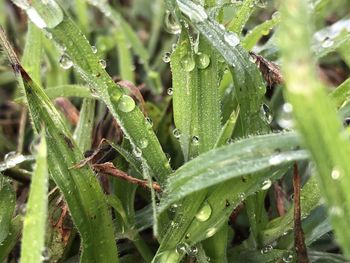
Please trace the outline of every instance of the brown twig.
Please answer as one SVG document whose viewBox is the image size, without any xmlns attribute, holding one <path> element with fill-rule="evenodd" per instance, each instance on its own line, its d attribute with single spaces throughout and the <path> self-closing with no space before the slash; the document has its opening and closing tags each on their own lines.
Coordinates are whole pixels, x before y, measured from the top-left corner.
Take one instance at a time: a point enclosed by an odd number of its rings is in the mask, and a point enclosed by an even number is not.
<svg viewBox="0 0 350 263">
<path fill-rule="evenodd" d="M 297 262 L 302 263 L 309 263 L 308 257 L 307 254 L 307 249 L 305 243 L 305 239 L 302 227 L 301 218 L 300 194 L 301 183 L 300 182 L 300 176 L 299 176 L 297 163 L 294 163 L 293 185 L 294 195 L 294 241 L 296 253 L 298 258 Z"/>
<path fill-rule="evenodd" d="M 110 162 L 105 162 L 107 163 L 99 164 L 93 164 L 92 166 L 93 168 L 96 172 L 105 174 L 113 176 L 127 181 L 131 183 L 136 184 L 145 188 L 149 187 L 148 181 L 144 180 L 141 180 L 128 175 L 128 174 L 118 169 Z M 161 189 L 159 184 L 155 182 L 152 183 L 152 187 L 156 192 L 161 192 Z"/>
</svg>

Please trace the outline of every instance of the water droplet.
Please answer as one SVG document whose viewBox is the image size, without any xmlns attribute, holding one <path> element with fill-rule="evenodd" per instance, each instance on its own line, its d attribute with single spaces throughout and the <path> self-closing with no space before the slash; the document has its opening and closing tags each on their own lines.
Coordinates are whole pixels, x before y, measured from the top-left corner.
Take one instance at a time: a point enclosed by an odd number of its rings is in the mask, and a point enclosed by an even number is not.
<svg viewBox="0 0 350 263">
<path fill-rule="evenodd" d="M 245 198 L 245 194 L 244 193 L 240 193 L 239 196 L 239 198 L 242 202 Z"/>
<path fill-rule="evenodd" d="M 148 128 L 152 128 L 153 124 L 153 120 L 149 117 L 147 117 L 145 118 L 146 124 L 147 127 L 148 125 Z"/>
<path fill-rule="evenodd" d="M 342 174 L 341 175 L 341 171 L 337 168 L 333 168 L 333 171 L 332 169 L 331 175 L 332 179 L 337 180 L 339 180 L 340 179 Z"/>
<path fill-rule="evenodd" d="M 206 238 L 208 238 L 214 235 L 217 231 L 217 229 L 213 227 L 211 228 L 209 228 L 206 233 Z"/>
<path fill-rule="evenodd" d="M 284 254 L 282 259 L 283 261 L 283 262 L 287 263 L 291 263 L 293 260 L 293 254 L 288 252 Z"/>
<path fill-rule="evenodd" d="M 176 252 L 181 255 L 182 255 L 186 254 L 188 245 L 185 243 L 179 243 L 176 247 Z"/>
<path fill-rule="evenodd" d="M 73 63 L 69 57 L 65 54 L 63 54 L 60 58 L 59 62 L 60 66 L 64 69 L 68 69 L 72 67 L 73 65 Z"/>
<path fill-rule="evenodd" d="M 263 248 L 262 248 L 260 252 L 262 253 L 260 254 L 266 254 L 270 252 L 273 248 L 272 245 L 268 245 L 266 246 Z"/>
<path fill-rule="evenodd" d="M 172 51 L 175 51 L 177 47 L 177 45 L 178 44 L 174 43 L 172 45 Z"/>
<path fill-rule="evenodd" d="M 208 55 L 201 52 L 199 52 L 196 57 L 197 67 L 200 69 L 204 69 L 208 67 L 210 63 L 210 57 Z"/>
<path fill-rule="evenodd" d="M 118 107 L 121 111 L 125 112 L 129 112 L 133 110 L 135 107 L 135 102 L 130 96 L 126 95 L 122 95 L 119 102 Z"/>
<path fill-rule="evenodd" d="M 179 224 L 176 222 L 172 220 L 170 224 L 171 228 L 177 228 Z"/>
<path fill-rule="evenodd" d="M 187 54 L 181 58 L 181 64 L 184 70 L 188 72 L 192 71 L 195 67 L 195 62 L 193 58 L 192 54 Z"/>
<path fill-rule="evenodd" d="M 266 190 L 270 188 L 272 184 L 272 181 L 269 179 L 265 179 L 267 180 L 264 180 L 261 186 L 261 190 Z"/>
<path fill-rule="evenodd" d="M 142 156 L 142 152 L 140 148 L 136 147 L 133 149 L 133 153 L 136 158 L 140 158 Z"/>
<path fill-rule="evenodd" d="M 177 23 L 171 12 L 170 12 L 167 10 L 165 14 L 164 22 L 165 24 L 165 29 L 168 33 L 175 34 L 180 34 L 181 32 L 181 25 Z"/>
<path fill-rule="evenodd" d="M 265 104 L 263 104 L 260 109 L 260 114 L 263 119 L 269 124 L 271 123 L 273 118 L 271 112 L 270 108 Z"/>
<path fill-rule="evenodd" d="M 45 247 L 42 251 L 41 256 L 42 261 L 49 261 L 50 257 L 49 251 L 48 248 Z"/>
<path fill-rule="evenodd" d="M 240 42 L 238 35 L 235 33 L 230 32 L 226 32 L 224 35 L 224 39 L 228 45 L 229 44 L 232 47 L 236 47 Z"/>
<path fill-rule="evenodd" d="M 168 88 L 167 90 L 167 94 L 170 96 L 174 95 L 173 94 L 173 89 L 172 88 Z"/>
<path fill-rule="evenodd" d="M 141 149 L 143 149 L 147 147 L 148 146 L 148 142 L 147 138 L 144 138 L 140 140 L 139 145 Z"/>
<path fill-rule="evenodd" d="M 188 255 L 191 256 L 196 256 L 198 253 L 198 248 L 195 246 L 191 246 L 188 250 Z"/>
<path fill-rule="evenodd" d="M 15 156 L 16 158 L 17 153 L 14 151 L 10 151 L 12 152 L 8 152 L 6 155 L 5 153 L 4 160 L 6 162 L 12 161 L 10 160 L 13 159 Z"/>
<path fill-rule="evenodd" d="M 185 239 L 189 239 L 190 238 L 190 234 L 188 233 L 185 235 Z"/>
<path fill-rule="evenodd" d="M 198 145 L 199 143 L 199 137 L 198 136 L 194 136 L 191 138 L 191 142 L 195 145 Z"/>
<path fill-rule="evenodd" d="M 163 62 L 168 63 L 170 62 L 171 58 L 171 53 L 169 52 L 165 52 L 162 57 Z"/>
<path fill-rule="evenodd" d="M 175 128 L 173 131 L 173 134 L 175 138 L 179 139 L 181 136 L 181 131 L 180 130 Z"/>
<path fill-rule="evenodd" d="M 334 42 L 334 41 L 329 38 L 327 38 L 323 41 L 322 46 L 324 48 L 328 48 L 332 46 L 333 46 Z"/>
<path fill-rule="evenodd" d="M 208 220 L 210 218 L 212 211 L 212 209 L 209 203 L 205 203 L 196 215 L 196 219 L 203 222 Z"/>
<path fill-rule="evenodd" d="M 96 46 L 91 46 L 92 50 L 93 53 L 96 54 L 98 50 L 97 50 Z"/>
<path fill-rule="evenodd" d="M 170 212 L 175 214 L 179 206 L 176 204 L 172 204 L 169 209 L 169 213 Z"/>
<path fill-rule="evenodd" d="M 344 212 L 342 208 L 338 206 L 331 206 L 329 209 L 329 214 L 335 216 L 339 217 L 344 215 Z"/>
<path fill-rule="evenodd" d="M 103 69 L 105 69 L 107 65 L 106 61 L 102 59 L 101 58 L 98 62 Z"/>
<path fill-rule="evenodd" d="M 249 57 L 249 61 L 255 64 L 257 60 L 256 56 L 254 56 L 250 55 Z"/>
<path fill-rule="evenodd" d="M 281 109 L 279 110 L 276 121 L 281 128 L 287 129 L 291 129 L 294 127 L 293 112 L 293 108 L 291 104 L 289 103 L 284 103 Z"/>
</svg>

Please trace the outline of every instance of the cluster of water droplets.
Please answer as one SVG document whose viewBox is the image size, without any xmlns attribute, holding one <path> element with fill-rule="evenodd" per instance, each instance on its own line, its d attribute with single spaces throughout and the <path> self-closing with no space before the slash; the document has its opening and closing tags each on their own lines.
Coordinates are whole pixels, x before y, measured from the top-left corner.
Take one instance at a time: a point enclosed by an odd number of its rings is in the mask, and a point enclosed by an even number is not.
<svg viewBox="0 0 350 263">
<path fill-rule="evenodd" d="M 195 246 L 191 246 L 188 244 L 184 242 L 180 242 L 176 247 L 176 252 L 181 255 L 185 255 L 186 254 L 190 256 L 196 256 L 198 253 L 198 248 Z"/>
</svg>

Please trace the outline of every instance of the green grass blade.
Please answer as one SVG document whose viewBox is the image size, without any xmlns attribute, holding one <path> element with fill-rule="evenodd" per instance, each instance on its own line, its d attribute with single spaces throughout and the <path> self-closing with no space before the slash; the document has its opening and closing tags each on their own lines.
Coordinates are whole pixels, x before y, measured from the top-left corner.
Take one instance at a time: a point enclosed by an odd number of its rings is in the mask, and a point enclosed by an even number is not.
<svg viewBox="0 0 350 263">
<path fill-rule="evenodd" d="M 11 221 L 15 207 L 16 201 L 16 197 L 13 188 L 8 180 L 1 174 L 0 175 L 0 243 L 2 243 L 5 239 L 9 233 L 10 225 L 11 225 Z"/>
<path fill-rule="evenodd" d="M 115 118 L 117 119 L 119 124 L 137 152 L 141 152 L 141 157 L 145 159 L 156 179 L 161 183 L 171 171 L 168 161 L 153 131 L 132 98 L 124 93 L 127 93 L 119 86 L 115 84 L 104 68 L 103 64 L 96 54 L 94 54 L 90 45 L 86 39 L 70 18 L 64 15 L 58 25 L 51 21 L 51 17 L 42 17 L 47 20 L 47 24 L 55 24 L 54 27 L 47 27 L 45 30 L 49 31 L 53 39 L 58 46 L 62 48 L 72 61 L 75 67 L 91 87 L 96 91 L 106 104 Z M 41 5 L 42 10 L 48 9 L 48 13 L 53 12 L 57 12 L 54 17 L 60 17 L 61 9 L 58 11 L 50 5 Z"/>
<path fill-rule="evenodd" d="M 350 151 L 350 144 L 347 138 L 344 134 L 343 128 L 338 118 L 334 107 L 328 98 L 322 84 L 317 81 L 315 71 L 313 67 L 314 61 L 310 48 L 312 31 L 311 28 L 312 22 L 306 2 L 301 0 L 290 0 L 283 3 L 282 20 L 279 45 L 282 51 L 283 65 L 284 74 L 287 86 L 286 93 L 286 97 L 292 104 L 297 127 L 304 138 L 306 146 L 308 147 L 316 164 L 319 176 L 321 189 L 329 209 L 329 214 L 335 231 L 336 237 L 348 258 L 350 255 L 350 234 L 348 230 L 348 219 L 350 215 L 350 195 L 347 193 L 350 186 L 350 169 L 348 158 Z"/>
<path fill-rule="evenodd" d="M 253 28 L 251 31 L 249 31 L 242 41 L 242 46 L 247 50 L 252 50 L 255 45 L 256 45 L 262 36 L 268 35 L 271 30 L 280 22 L 280 17 L 279 13 L 275 13 L 272 15 L 272 19 L 266 21 Z"/>
<path fill-rule="evenodd" d="M 43 262 L 42 255 L 44 250 L 47 213 L 48 198 L 47 200 L 48 183 L 47 151 L 45 138 L 43 133 L 38 151 L 36 162 L 36 167 L 32 176 L 30 189 L 25 218 L 24 217 L 23 235 L 21 245 L 21 257 L 20 262 L 23 263 Z"/>
<path fill-rule="evenodd" d="M 250 17 L 251 15 L 255 10 L 255 6 L 256 0 L 245 0 L 240 8 L 237 12 L 234 17 L 231 21 L 228 26 L 228 30 L 236 33 L 237 34 L 241 34 L 242 31 L 246 23 Z"/>
<path fill-rule="evenodd" d="M 3 262 L 15 246 L 21 236 L 22 226 L 23 224 L 21 216 L 19 216 L 19 215 L 12 219 L 11 224 L 9 230 L 9 234 L 5 240 L 0 243 L 0 262 Z"/>
<path fill-rule="evenodd" d="M 181 33 L 177 47 L 171 55 L 170 62 L 172 73 L 173 107 L 174 121 L 176 128 L 173 132 L 175 137 L 179 139 L 185 161 L 187 161 L 190 157 L 191 140 L 193 132 L 193 128 L 194 122 L 197 122 L 196 117 L 197 109 L 194 107 L 196 99 L 196 94 L 198 86 L 198 81 L 197 68 L 195 67 L 194 54 L 187 31 L 184 29 Z"/>
<path fill-rule="evenodd" d="M 79 120 L 76 128 L 73 135 L 73 138 L 76 142 L 81 151 L 84 152 L 89 149 L 91 148 L 92 138 L 94 125 L 95 107 L 95 100 L 91 99 L 84 99 L 81 108 L 79 116 Z"/>
<path fill-rule="evenodd" d="M 125 33 L 123 28 L 119 28 L 116 34 L 117 47 L 118 55 L 118 59 L 120 74 L 122 80 L 127 80 L 133 82 L 131 83 L 135 83 L 134 71 L 134 67 L 133 63 L 132 54 L 129 49 L 127 41 L 127 37 Z"/>
<path fill-rule="evenodd" d="M 345 81 L 329 94 L 330 98 L 335 104 L 338 109 L 347 102 L 349 101 L 350 97 L 350 78 Z"/>
<path fill-rule="evenodd" d="M 73 140 L 70 133 L 53 104 L 46 95 L 43 89 L 34 82 L 18 62 L 13 51 L 1 32 L 1 42 L 8 54 L 10 60 L 14 67 L 17 78 L 26 95 L 34 129 L 39 132 L 43 122 L 45 126 L 48 150 L 48 163 L 49 171 L 53 179 L 63 194 L 68 205 L 73 220 L 81 236 L 82 242 L 82 254 L 81 258 L 82 262 L 118 262 L 117 251 L 114 239 L 112 222 L 102 190 L 93 172 L 88 166 L 78 170 L 70 168 L 84 158 Z"/>
<path fill-rule="evenodd" d="M 291 150 L 300 144 L 298 138 L 295 134 L 276 134 L 253 137 L 216 149 L 210 151 L 187 163 L 176 171 L 168 180 L 166 191 L 159 208 L 159 212 L 165 211 L 170 205 L 195 192 L 224 182 L 233 178 L 258 172 L 273 166 L 280 165 L 293 161 L 307 158 L 307 153 L 302 150 Z"/>
</svg>

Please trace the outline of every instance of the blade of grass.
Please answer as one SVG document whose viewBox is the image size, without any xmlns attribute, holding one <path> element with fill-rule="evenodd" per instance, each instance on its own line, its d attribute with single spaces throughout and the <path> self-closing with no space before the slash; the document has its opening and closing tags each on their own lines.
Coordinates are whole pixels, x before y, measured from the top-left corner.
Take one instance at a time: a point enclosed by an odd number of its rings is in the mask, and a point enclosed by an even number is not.
<svg viewBox="0 0 350 263">
<path fill-rule="evenodd" d="M 11 224 L 11 221 L 15 207 L 16 203 L 16 197 L 13 188 L 7 178 L 5 178 L 0 172 L 0 244 L 5 240 L 9 233 Z"/>
<path fill-rule="evenodd" d="M 227 27 L 229 31 L 235 32 L 237 34 L 241 34 L 242 31 L 246 23 L 252 14 L 255 10 L 255 8 L 256 0 L 245 0 L 240 8 L 230 22 Z"/>
<path fill-rule="evenodd" d="M 322 84 L 318 82 L 313 66 L 314 62 L 310 48 L 312 31 L 312 20 L 308 8 L 307 3 L 301 0 L 287 1 L 282 4 L 282 20 L 279 45 L 282 51 L 283 67 L 287 87 L 285 95 L 293 106 L 294 114 L 297 126 L 305 140 L 305 144 L 309 149 L 317 167 L 321 188 L 327 204 L 329 208 L 329 214 L 335 231 L 336 237 L 344 251 L 345 255 L 350 256 L 350 235 L 347 230 L 348 219 L 350 215 L 350 198 L 348 191 L 350 184 L 350 167 L 348 163 L 347 157 L 350 153 L 350 143 L 345 135 L 340 122 L 336 114 L 335 108 L 327 97 L 326 93 Z M 292 43 L 290 39 L 294 40 Z"/>
<path fill-rule="evenodd" d="M 102 62 L 93 51 L 87 40 L 69 17 L 64 15 L 59 23 L 53 27 L 48 27 L 44 29 L 50 33 L 53 40 L 69 57 L 78 71 L 91 87 L 96 91 L 106 104 L 110 110 L 112 114 L 118 121 L 125 134 L 130 140 L 136 152 L 141 152 L 141 158 L 145 159 L 152 172 L 159 183 L 163 182 L 165 178 L 171 171 L 168 161 L 153 131 L 132 98 L 124 93 L 126 92 L 120 86 L 115 84 L 105 70 Z M 57 10 L 49 4 L 41 4 L 40 8 L 50 13 L 56 12 L 55 17 L 60 16 L 62 9 Z M 50 16 L 43 16 L 42 18 L 48 24 L 54 24 Z M 28 18 L 33 18 L 30 13 Z"/>
<path fill-rule="evenodd" d="M 338 109 L 342 107 L 345 103 L 349 101 L 350 97 L 350 78 L 345 81 L 329 94 L 330 99 L 332 100 Z"/>
<path fill-rule="evenodd" d="M 47 154 L 46 143 L 44 133 L 42 133 L 41 140 L 36 160 L 36 167 L 32 176 L 29 195 L 27 205 L 26 214 L 24 219 L 23 234 L 21 245 L 21 256 L 20 263 L 27 263 L 42 262 L 43 260 L 42 253 L 44 252 L 47 211 L 48 199 L 47 201 L 48 179 Z"/>
<path fill-rule="evenodd" d="M 114 240 L 112 222 L 111 217 L 108 211 L 104 196 L 100 186 L 92 170 L 88 167 L 78 170 L 69 168 L 83 159 L 82 154 L 77 147 L 64 123 L 56 109 L 44 92 L 43 89 L 34 82 L 20 64 L 14 52 L 11 48 L 5 37 L 3 30 L 1 28 L 1 43 L 5 49 L 21 86 L 26 95 L 33 124 L 36 131 L 40 130 L 43 122 L 46 128 L 46 136 L 48 148 L 48 162 L 49 172 L 63 194 L 70 210 L 73 221 L 81 235 L 83 249 L 82 250 L 81 262 L 92 262 L 96 261 L 107 262 L 118 262 L 117 251 Z"/>
<path fill-rule="evenodd" d="M 1 242 L 0 245 L 0 261 L 3 262 L 15 246 L 20 238 L 21 237 L 23 221 L 22 223 L 22 217 L 18 215 L 12 219 L 9 230 L 9 234 L 7 235 L 6 239 Z"/>
</svg>

